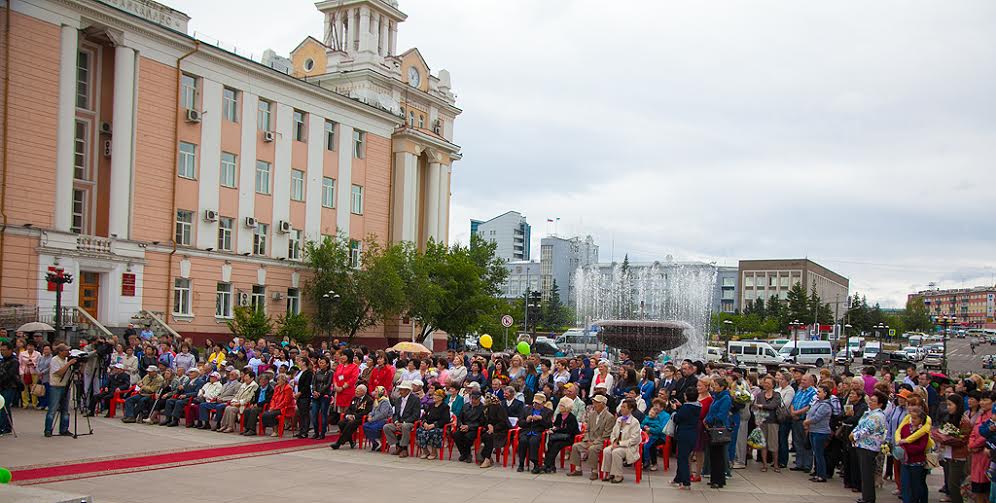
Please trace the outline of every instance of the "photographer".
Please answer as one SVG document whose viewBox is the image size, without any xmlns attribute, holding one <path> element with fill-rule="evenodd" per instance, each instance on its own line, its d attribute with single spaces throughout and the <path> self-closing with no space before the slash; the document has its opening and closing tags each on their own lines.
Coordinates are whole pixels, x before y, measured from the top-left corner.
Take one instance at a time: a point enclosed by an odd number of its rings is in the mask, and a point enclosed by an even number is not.
<svg viewBox="0 0 996 503">
<path fill-rule="evenodd" d="M 77 358 L 83 363 L 83 389 L 86 396 L 91 397 L 99 393 L 101 388 L 105 371 L 109 364 L 109 358 L 113 350 L 113 346 L 102 336 L 89 338 L 87 345 L 83 349 L 87 357 L 81 355 Z"/>
<path fill-rule="evenodd" d="M 101 403 L 101 409 L 105 411 L 105 417 L 109 417 L 109 403 L 115 391 L 119 391 L 123 394 L 131 387 L 130 378 L 128 374 L 124 371 L 124 365 L 121 363 L 116 363 L 111 368 L 111 373 L 108 379 L 107 386 L 96 394 L 92 395 L 89 402 L 87 415 L 92 416 L 95 414 L 95 408 L 97 403 Z"/>
<path fill-rule="evenodd" d="M 70 356 L 70 348 L 64 344 L 59 344 L 56 348 L 56 355 L 52 359 L 49 370 L 50 374 L 49 405 L 45 420 L 44 437 L 51 437 L 54 420 L 57 413 L 60 415 L 59 436 L 70 436 L 69 427 L 70 421 L 68 403 L 69 399 L 67 385 L 70 380 L 73 367 L 78 361 Z"/>
</svg>

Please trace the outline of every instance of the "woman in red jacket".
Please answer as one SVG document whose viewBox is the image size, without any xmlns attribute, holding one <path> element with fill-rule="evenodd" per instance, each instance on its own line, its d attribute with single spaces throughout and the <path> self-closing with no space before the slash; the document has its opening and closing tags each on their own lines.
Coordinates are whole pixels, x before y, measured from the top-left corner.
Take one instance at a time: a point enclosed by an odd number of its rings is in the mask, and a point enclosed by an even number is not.
<svg viewBox="0 0 996 503">
<path fill-rule="evenodd" d="M 370 373 L 368 388 L 373 392 L 378 386 L 384 386 L 387 395 L 391 394 L 395 372 L 394 366 L 388 363 L 385 355 L 383 351 L 377 351 L 375 358 L 375 366 Z"/>
<path fill-rule="evenodd" d="M 902 463 L 901 470 L 901 494 L 903 503 L 927 503 L 928 495 L 926 481 L 927 468 L 926 463 L 926 452 L 930 435 L 921 435 L 916 439 L 909 438 L 924 425 L 926 420 L 926 415 L 921 407 L 910 407 L 908 412 L 910 420 L 902 426 L 897 436 L 899 440 L 897 444 L 905 451 L 905 459 Z"/>
<path fill-rule="evenodd" d="M 339 414 L 344 413 L 351 403 L 356 393 L 355 389 L 359 375 L 359 368 L 357 364 L 353 363 L 353 351 L 347 348 L 343 350 L 340 356 L 340 364 L 337 366 L 333 375 L 333 390 L 335 394 L 335 400 L 336 412 Z M 338 421 L 338 415 L 335 420 Z M 331 418 L 329 423 L 332 424 Z"/>
<path fill-rule="evenodd" d="M 277 426 L 279 416 L 289 419 L 294 417 L 295 401 L 292 388 L 288 383 L 288 379 L 286 374 L 278 374 L 277 379 L 277 384 L 273 392 L 273 397 L 270 402 L 269 407 L 261 416 L 262 426 L 264 435 L 266 427 L 273 427 Z M 276 437 L 278 433 L 275 428 L 271 436 Z"/>
</svg>

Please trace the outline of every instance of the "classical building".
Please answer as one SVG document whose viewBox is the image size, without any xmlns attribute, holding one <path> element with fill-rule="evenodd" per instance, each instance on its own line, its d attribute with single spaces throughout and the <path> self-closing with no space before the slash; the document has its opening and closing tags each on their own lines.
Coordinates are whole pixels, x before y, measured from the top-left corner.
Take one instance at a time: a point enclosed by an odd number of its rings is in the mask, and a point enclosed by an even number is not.
<svg viewBox="0 0 996 503">
<path fill-rule="evenodd" d="M 225 333 L 235 305 L 252 305 L 273 315 L 315 308 L 302 301 L 308 271 L 302 262 L 303 242 L 337 234 L 349 237 L 358 263 L 364 239 L 371 235 L 382 241 L 447 241 L 452 163 L 461 156 L 453 140 L 453 123 L 459 114 L 445 69 L 433 74 L 419 50 L 396 51 L 397 28 L 406 18 L 394 0 L 341 0 L 316 3 L 325 27 L 325 40 L 305 39 L 284 59 L 269 53 L 266 65 L 188 36 L 187 15 L 150 0 L 21 0 L 8 3 L 9 27 L 0 39 L 9 44 L 2 63 L 9 96 L 4 105 L 2 212 L 5 220 L 0 243 L 0 302 L 9 313 L 52 313 L 56 295 L 45 274 L 58 269 L 75 276 L 62 295 L 71 322 L 110 331 L 136 320 L 199 338 Z M 374 348 L 408 336 L 414 328 L 401 322 L 362 334 Z"/>
<path fill-rule="evenodd" d="M 781 300 L 786 300 L 788 292 L 794 284 L 800 283 L 809 294 L 814 288 L 824 303 L 830 303 L 832 308 L 839 308 L 841 316 L 846 310 L 846 301 L 848 296 L 849 280 L 841 275 L 808 259 L 739 260 L 739 281 L 738 289 L 740 310 L 748 303 L 753 303 L 756 298 L 766 301 L 773 296 Z"/>
<path fill-rule="evenodd" d="M 530 261 L 531 228 L 525 217 L 516 211 L 509 211 L 503 214 L 486 221 L 471 220 L 471 234 L 479 236 L 483 240 L 495 243 L 496 247 L 496 256 L 507 261 Z"/>
<path fill-rule="evenodd" d="M 922 299 L 930 315 L 935 317 L 944 316 L 952 316 L 956 318 L 958 323 L 966 326 L 992 328 L 996 317 L 996 286 L 980 286 L 972 288 L 952 289 L 931 289 L 909 294 L 908 299 L 918 298 Z"/>
</svg>

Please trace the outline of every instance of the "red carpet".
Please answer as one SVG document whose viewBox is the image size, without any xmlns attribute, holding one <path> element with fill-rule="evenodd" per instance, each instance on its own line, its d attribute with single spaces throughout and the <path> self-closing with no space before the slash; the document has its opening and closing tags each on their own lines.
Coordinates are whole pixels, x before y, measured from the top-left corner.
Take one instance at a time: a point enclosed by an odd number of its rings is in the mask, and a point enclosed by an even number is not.
<svg viewBox="0 0 996 503">
<path fill-rule="evenodd" d="M 17 469 L 12 469 L 12 478 L 11 483 L 19 485 L 30 485 L 77 479 L 178 467 L 191 465 L 310 449 L 326 446 L 335 440 L 334 435 L 325 440 L 293 439 L 245 443 L 207 448 L 171 452 L 146 454 L 130 457 L 116 457 L 93 460 L 72 464 L 65 464 Z"/>
</svg>

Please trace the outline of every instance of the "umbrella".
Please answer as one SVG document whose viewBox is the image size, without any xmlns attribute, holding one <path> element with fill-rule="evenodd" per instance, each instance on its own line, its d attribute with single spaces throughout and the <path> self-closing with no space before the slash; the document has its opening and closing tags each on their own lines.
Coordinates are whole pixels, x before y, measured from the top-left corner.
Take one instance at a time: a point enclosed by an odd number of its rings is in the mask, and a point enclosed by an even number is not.
<svg viewBox="0 0 996 503">
<path fill-rule="evenodd" d="M 411 342 L 400 342 L 391 348 L 392 350 L 400 352 L 421 353 L 431 353 L 433 352 L 423 345 L 419 343 Z"/>
<path fill-rule="evenodd" d="M 16 331 L 23 332 L 54 332 L 55 330 L 53 327 L 45 323 L 39 322 L 29 322 L 19 327 Z"/>
</svg>

